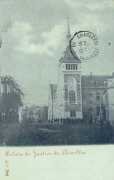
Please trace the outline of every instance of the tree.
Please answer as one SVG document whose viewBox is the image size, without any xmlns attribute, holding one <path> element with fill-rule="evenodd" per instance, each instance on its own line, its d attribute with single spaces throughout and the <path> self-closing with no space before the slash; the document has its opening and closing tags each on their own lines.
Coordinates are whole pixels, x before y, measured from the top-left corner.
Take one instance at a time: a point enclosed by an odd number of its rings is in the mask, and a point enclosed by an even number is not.
<svg viewBox="0 0 114 180">
<path fill-rule="evenodd" d="M 18 115 L 18 111 L 20 106 L 21 108 L 22 104 L 23 106 L 22 99 L 24 96 L 24 94 L 21 89 L 17 82 L 16 83 L 15 79 L 10 76 L 3 76 L 1 77 L 2 91 L 2 118 L 3 122 L 12 122 L 17 121 L 19 120 Z"/>
</svg>

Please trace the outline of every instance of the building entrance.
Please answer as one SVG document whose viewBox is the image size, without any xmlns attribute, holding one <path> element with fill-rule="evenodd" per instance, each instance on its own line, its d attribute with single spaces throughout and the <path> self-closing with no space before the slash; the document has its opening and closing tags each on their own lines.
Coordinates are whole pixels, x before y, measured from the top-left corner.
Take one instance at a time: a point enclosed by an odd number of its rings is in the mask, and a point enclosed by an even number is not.
<svg viewBox="0 0 114 180">
<path fill-rule="evenodd" d="M 73 109 L 71 110 L 70 111 L 70 118 L 72 119 L 76 118 L 76 111 L 77 110 Z"/>
</svg>

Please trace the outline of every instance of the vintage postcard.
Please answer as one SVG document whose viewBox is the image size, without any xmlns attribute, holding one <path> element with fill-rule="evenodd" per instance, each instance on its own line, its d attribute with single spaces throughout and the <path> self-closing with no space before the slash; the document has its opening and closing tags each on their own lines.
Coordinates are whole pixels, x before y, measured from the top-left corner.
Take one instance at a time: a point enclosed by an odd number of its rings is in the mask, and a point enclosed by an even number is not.
<svg viewBox="0 0 114 180">
<path fill-rule="evenodd" d="M 114 0 L 95 0 L 91 1 L 85 0 L 26 0 L 0 0 L 0 179 L 18 180 L 23 179 L 27 180 L 31 179 L 36 180 L 69 180 L 67 179 L 76 180 L 113 180 L 114 176 L 113 172 L 114 162 L 113 149 L 114 151 L 114 35 L 114 23 L 113 19 L 114 13 Z"/>
</svg>

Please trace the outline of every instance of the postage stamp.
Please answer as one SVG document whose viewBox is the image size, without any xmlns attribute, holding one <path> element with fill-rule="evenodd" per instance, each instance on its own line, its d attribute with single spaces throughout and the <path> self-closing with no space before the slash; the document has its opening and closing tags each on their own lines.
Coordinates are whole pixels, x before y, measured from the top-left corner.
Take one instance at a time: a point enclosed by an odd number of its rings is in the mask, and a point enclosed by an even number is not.
<svg viewBox="0 0 114 180">
<path fill-rule="evenodd" d="M 75 58 L 75 55 L 72 50 L 72 46 L 73 47 L 76 53 L 80 60 L 81 61 L 85 61 L 89 60 L 98 56 L 99 52 L 99 40 L 97 36 L 93 33 L 89 31 L 79 31 L 78 33 L 77 31 L 71 39 L 70 42 L 70 48 L 71 52 Z"/>
</svg>

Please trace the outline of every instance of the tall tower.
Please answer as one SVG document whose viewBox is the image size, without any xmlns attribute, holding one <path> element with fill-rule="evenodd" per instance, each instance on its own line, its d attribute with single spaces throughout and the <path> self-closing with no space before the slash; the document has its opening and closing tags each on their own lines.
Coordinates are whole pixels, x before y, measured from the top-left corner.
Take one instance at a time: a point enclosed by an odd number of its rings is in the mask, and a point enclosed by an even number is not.
<svg viewBox="0 0 114 180">
<path fill-rule="evenodd" d="M 69 118 L 73 119 L 78 118 L 82 118 L 82 102 L 81 83 L 81 62 L 72 47 L 72 52 L 74 53 L 75 57 L 72 54 L 70 48 L 70 41 L 71 37 L 69 23 L 69 18 L 68 20 L 68 25 L 67 40 L 67 45 L 66 49 L 64 53 L 64 56 L 60 59 L 58 67 L 58 75 L 57 94 L 58 115 L 58 118 Z"/>
<path fill-rule="evenodd" d="M 69 22 L 69 18 L 67 18 L 68 22 L 68 32 L 66 38 L 67 36 L 67 40 L 68 44 L 69 45 L 71 37 L 70 32 Z"/>
</svg>

